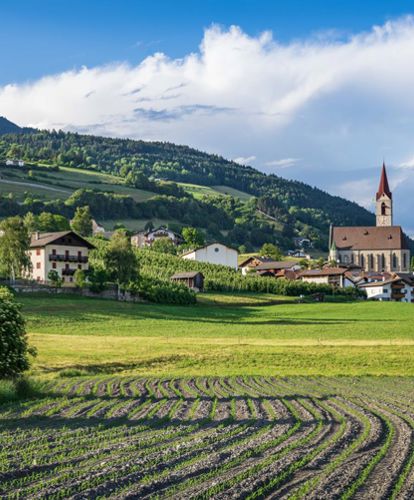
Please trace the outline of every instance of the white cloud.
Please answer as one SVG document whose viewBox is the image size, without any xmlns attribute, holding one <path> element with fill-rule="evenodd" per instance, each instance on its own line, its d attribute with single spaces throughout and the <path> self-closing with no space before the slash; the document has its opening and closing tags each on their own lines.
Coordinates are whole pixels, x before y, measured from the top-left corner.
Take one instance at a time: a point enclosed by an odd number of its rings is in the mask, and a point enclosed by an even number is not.
<svg viewBox="0 0 414 500">
<path fill-rule="evenodd" d="M 187 144 L 232 158 L 247 150 L 260 166 L 273 158 L 282 163 L 266 166 L 283 167 L 292 159 L 290 172 L 336 193 L 344 191 L 332 174 L 338 171 L 348 171 L 347 182 L 360 181 L 360 169 L 380 166 L 383 156 L 396 165 L 411 166 L 414 119 L 414 25 L 413 17 L 404 17 L 348 38 L 316 35 L 305 40 L 283 44 L 274 39 L 269 31 L 253 38 L 234 26 L 225 31 L 215 26 L 206 30 L 198 50 L 181 59 L 172 59 L 161 53 L 154 53 L 135 66 L 117 63 L 93 68 L 84 67 L 21 84 L 10 84 L 0 88 L 0 114 L 20 124 L 48 128 L 63 128 L 99 134 L 171 141 Z M 399 223 L 411 221 L 411 197 L 398 197 Z M 397 191 L 414 187 L 414 180 L 407 176 L 407 182 L 397 185 Z M 356 193 L 345 191 L 344 195 L 356 199 Z M 302 157 L 300 168 L 292 162 Z M 374 182 L 370 194 L 377 188 Z"/>
<path fill-rule="evenodd" d="M 300 158 L 281 158 L 283 159 L 273 160 L 265 162 L 265 165 L 269 167 L 287 168 L 296 165 L 300 160 Z"/>
<path fill-rule="evenodd" d="M 251 155 L 253 156 L 243 157 L 238 157 L 233 159 L 233 161 L 239 164 L 244 165 L 249 165 L 255 161 L 256 160 L 256 156 L 255 156 Z"/>
</svg>

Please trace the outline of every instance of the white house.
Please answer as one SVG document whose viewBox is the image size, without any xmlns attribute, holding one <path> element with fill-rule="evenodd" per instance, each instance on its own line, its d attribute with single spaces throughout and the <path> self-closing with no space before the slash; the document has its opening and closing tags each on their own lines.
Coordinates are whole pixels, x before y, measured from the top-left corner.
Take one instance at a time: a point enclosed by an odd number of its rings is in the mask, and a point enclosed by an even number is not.
<svg viewBox="0 0 414 500">
<path fill-rule="evenodd" d="M 24 166 L 25 164 L 26 163 L 22 160 L 13 160 L 9 159 L 7 160 L 6 161 L 6 165 L 9 166 Z"/>
<path fill-rule="evenodd" d="M 354 281 L 351 275 L 346 268 L 325 268 L 321 269 L 312 269 L 304 271 L 300 275 L 300 279 L 305 282 L 313 283 L 318 284 L 325 284 L 334 286 L 340 288 L 351 287 L 355 286 Z"/>
<path fill-rule="evenodd" d="M 61 232 L 42 233 L 36 232 L 32 235 L 31 240 L 29 254 L 31 261 L 32 268 L 30 272 L 30 278 L 40 283 L 49 283 L 48 275 L 51 270 L 56 270 L 63 280 L 63 286 L 73 286 L 73 277 L 76 270 L 87 270 L 89 265 L 88 260 L 89 251 L 95 247 L 82 237 L 72 231 L 63 231 Z"/>
<path fill-rule="evenodd" d="M 213 243 L 182 254 L 182 258 L 196 261 L 222 265 L 230 267 L 236 270 L 238 269 L 238 251 L 220 243 Z"/>
<path fill-rule="evenodd" d="M 178 234 L 163 226 L 160 226 L 159 228 L 146 231 L 141 231 L 135 234 L 131 238 L 131 243 L 133 246 L 140 247 L 151 246 L 156 241 L 161 238 L 168 238 L 173 244 L 178 245 L 183 242 L 182 236 Z"/>
<path fill-rule="evenodd" d="M 368 299 L 384 301 L 414 302 L 414 280 L 397 277 L 388 280 L 369 282 L 358 286 L 360 288 L 366 291 Z"/>
</svg>

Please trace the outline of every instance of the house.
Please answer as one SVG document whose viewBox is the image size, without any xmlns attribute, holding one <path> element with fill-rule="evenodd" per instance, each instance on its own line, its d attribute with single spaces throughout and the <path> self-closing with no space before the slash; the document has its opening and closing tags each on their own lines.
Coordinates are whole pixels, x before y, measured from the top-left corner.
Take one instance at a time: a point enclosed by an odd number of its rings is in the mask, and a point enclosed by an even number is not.
<svg viewBox="0 0 414 500">
<path fill-rule="evenodd" d="M 335 261 L 339 264 L 358 264 L 364 270 L 368 272 L 397 272 L 408 273 L 410 268 L 410 253 L 408 239 L 401 227 L 393 225 L 393 203 L 392 194 L 389 187 L 385 165 L 383 164 L 379 186 L 376 196 L 376 226 L 352 227 L 331 227 L 329 236 L 330 242 L 330 250 L 329 259 Z"/>
<path fill-rule="evenodd" d="M 396 276 L 390 279 L 387 279 L 360 284 L 357 286 L 361 289 L 366 291 L 367 298 L 373 300 L 385 301 L 414 302 L 414 279 L 411 277 L 402 277 Z"/>
<path fill-rule="evenodd" d="M 7 160 L 6 161 L 6 166 L 19 166 L 21 167 L 25 165 L 25 162 L 22 160 L 15 160 L 9 159 Z"/>
<path fill-rule="evenodd" d="M 150 246 L 157 240 L 161 238 L 169 238 L 174 245 L 178 245 L 184 242 L 182 236 L 163 226 L 161 226 L 156 229 L 153 229 L 145 231 L 141 231 L 135 234 L 131 238 L 131 243 L 133 246 L 140 247 Z"/>
<path fill-rule="evenodd" d="M 181 255 L 182 258 L 196 261 L 227 266 L 237 270 L 238 268 L 238 251 L 220 243 L 213 243 L 187 252 Z"/>
<path fill-rule="evenodd" d="M 280 277 L 284 276 L 284 272 L 288 271 L 295 272 L 300 270 L 301 266 L 295 261 L 269 261 L 260 264 L 255 267 L 256 274 L 263 276 L 267 276 Z M 292 279 L 292 273 L 289 278 Z"/>
<path fill-rule="evenodd" d="M 255 269 L 257 266 L 266 262 L 270 262 L 273 260 L 271 259 L 266 257 L 258 256 L 251 256 L 239 263 L 239 269 L 241 269 L 243 275 L 245 275 Z"/>
<path fill-rule="evenodd" d="M 311 256 L 310 255 L 305 253 L 303 250 L 299 249 L 294 249 L 296 250 L 290 250 L 288 251 L 288 255 L 291 257 L 305 259 L 310 260 L 311 258 Z"/>
<path fill-rule="evenodd" d="M 63 231 L 61 232 L 42 233 L 36 232 L 32 234 L 29 252 L 32 267 L 29 277 L 38 282 L 46 284 L 49 282 L 48 275 L 51 270 L 56 270 L 63 281 L 63 286 L 73 286 L 73 277 L 76 270 L 89 270 L 88 258 L 90 250 L 95 248 L 92 244 L 76 233 L 72 231 Z"/>
<path fill-rule="evenodd" d="M 204 285 L 204 275 L 200 272 L 193 271 L 195 272 L 183 272 L 174 274 L 171 278 L 171 281 L 183 284 L 189 288 L 197 292 L 203 291 Z"/>
<path fill-rule="evenodd" d="M 293 240 L 295 247 L 298 248 L 302 249 L 305 248 L 310 248 L 312 247 L 312 243 L 310 239 L 305 237 L 294 237 Z"/>
<path fill-rule="evenodd" d="M 347 269 L 340 267 L 335 267 L 333 268 L 313 269 L 302 271 L 299 275 L 300 279 L 305 282 L 320 284 L 325 284 L 333 286 L 339 288 L 344 288 L 350 286 L 355 286 L 353 277 L 351 277 Z"/>
</svg>

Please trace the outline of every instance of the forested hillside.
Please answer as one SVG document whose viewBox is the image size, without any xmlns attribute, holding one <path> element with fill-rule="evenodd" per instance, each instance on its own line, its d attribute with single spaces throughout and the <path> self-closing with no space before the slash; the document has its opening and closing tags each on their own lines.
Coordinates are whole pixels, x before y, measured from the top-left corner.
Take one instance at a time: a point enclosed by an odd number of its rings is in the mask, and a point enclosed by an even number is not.
<svg viewBox="0 0 414 500">
<path fill-rule="evenodd" d="M 0 159 L 11 158 L 22 158 L 28 162 L 87 169 L 112 174 L 122 179 L 126 185 L 157 193 L 157 198 L 138 203 L 116 197 L 116 203 L 124 206 L 121 217 L 146 218 L 172 219 L 184 224 L 192 223 L 206 230 L 207 235 L 215 239 L 223 239 L 234 245 L 244 245 L 250 248 L 261 244 L 267 239 L 288 248 L 294 235 L 310 237 L 318 247 L 326 249 L 328 229 L 330 223 L 341 225 L 368 225 L 373 223 L 374 215 L 354 203 L 297 181 L 289 181 L 274 175 L 267 175 L 247 166 L 243 166 L 218 156 L 201 152 L 186 146 L 180 146 L 168 143 L 106 138 L 62 132 L 35 131 L 30 133 L 6 134 L 0 137 Z M 254 196 L 248 203 L 222 196 L 207 196 L 196 200 L 187 192 L 177 186 L 161 181 L 170 181 L 208 186 L 226 186 Z M 77 193 L 77 198 L 90 199 L 94 215 L 104 220 L 114 208 L 105 209 L 105 205 L 114 196 L 90 193 Z M 275 224 L 259 215 L 257 209 L 274 218 Z"/>
</svg>

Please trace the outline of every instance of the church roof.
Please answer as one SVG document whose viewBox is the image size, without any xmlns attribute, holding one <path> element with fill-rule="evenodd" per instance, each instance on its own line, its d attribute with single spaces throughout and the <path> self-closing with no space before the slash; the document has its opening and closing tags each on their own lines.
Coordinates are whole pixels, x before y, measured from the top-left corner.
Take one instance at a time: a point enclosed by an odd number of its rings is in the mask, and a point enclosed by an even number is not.
<svg viewBox="0 0 414 500">
<path fill-rule="evenodd" d="M 400 226 L 385 226 L 381 227 L 373 226 L 365 226 L 361 227 L 334 227 L 332 233 L 332 240 L 338 250 L 396 250 L 408 248 L 407 239 Z"/>
<path fill-rule="evenodd" d="M 391 199 L 392 198 L 392 194 L 390 190 L 386 171 L 385 163 L 383 163 L 381 175 L 380 182 L 376 196 L 377 201 L 381 196 L 385 194 L 387 196 Z"/>
</svg>

